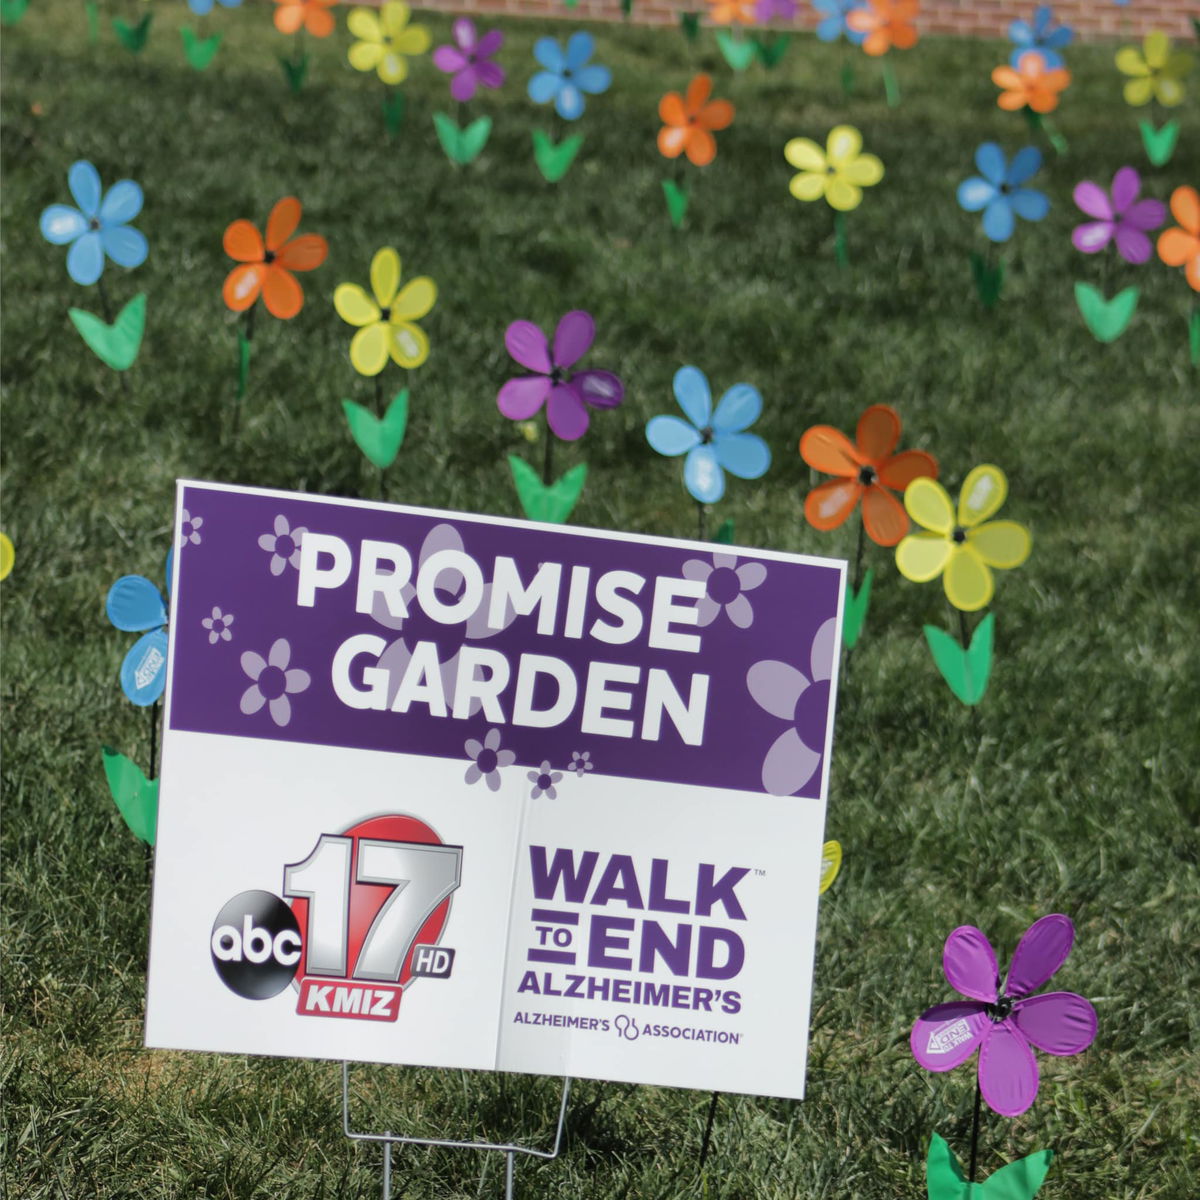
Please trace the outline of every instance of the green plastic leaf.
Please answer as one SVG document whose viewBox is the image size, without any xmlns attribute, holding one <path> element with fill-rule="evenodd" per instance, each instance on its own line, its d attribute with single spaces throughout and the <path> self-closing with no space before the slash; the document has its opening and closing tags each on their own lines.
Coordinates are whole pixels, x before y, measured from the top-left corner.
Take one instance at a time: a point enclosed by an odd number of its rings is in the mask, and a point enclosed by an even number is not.
<svg viewBox="0 0 1200 1200">
<path fill-rule="evenodd" d="M 180 32 L 183 43 L 185 56 L 189 64 L 196 70 L 204 70 L 212 61 L 221 43 L 222 35 L 218 33 L 206 38 L 200 38 L 189 27 L 182 27 Z"/>
<path fill-rule="evenodd" d="M 143 842 L 154 846 L 156 833 L 159 784 L 158 780 L 148 780 L 139 767 L 129 759 L 110 747 L 102 746 L 102 753 L 105 773 L 112 797 L 131 832 Z"/>
<path fill-rule="evenodd" d="M 727 518 L 721 525 L 714 540 L 719 544 L 730 545 L 734 542 L 735 531 L 734 522 L 732 518 Z"/>
<path fill-rule="evenodd" d="M 1180 129 L 1179 121 L 1173 118 L 1160 129 L 1156 129 L 1152 123 L 1146 120 L 1139 121 L 1139 126 L 1144 148 L 1151 164 L 1157 167 L 1167 164 L 1174 154 Z"/>
<path fill-rule="evenodd" d="M 0 0 L 0 22 L 8 26 L 16 25 L 24 15 L 28 7 L 29 0 Z"/>
<path fill-rule="evenodd" d="M 247 390 L 251 351 L 251 342 L 239 328 L 238 335 L 237 399 L 239 403 L 245 396 Z"/>
<path fill-rule="evenodd" d="M 384 416 L 380 419 L 367 409 L 347 398 L 342 401 L 344 410 L 351 434 L 359 448 L 371 463 L 380 469 L 386 469 L 395 461 L 404 439 L 409 411 L 409 393 L 406 387 L 392 399 Z"/>
<path fill-rule="evenodd" d="M 406 114 L 407 104 L 406 95 L 402 92 L 397 92 L 382 100 L 382 107 L 386 131 L 390 137 L 395 137 L 403 123 Z"/>
<path fill-rule="evenodd" d="M 534 469 L 525 461 L 514 455 L 509 455 L 508 460 L 522 509 L 528 519 L 556 523 L 565 523 L 578 500 L 586 480 L 587 466 L 582 463 L 572 468 L 552 484 L 548 486 L 542 483 Z"/>
<path fill-rule="evenodd" d="M 620 0 L 620 5 L 622 13 L 625 19 L 629 19 L 631 15 L 633 6 L 633 0 Z"/>
<path fill-rule="evenodd" d="M 868 569 L 857 592 L 847 581 L 843 614 L 843 642 L 848 649 L 854 649 L 861 635 L 869 606 L 873 574 L 873 569 Z"/>
<path fill-rule="evenodd" d="M 152 12 L 146 12 L 138 22 L 132 25 L 119 18 L 113 19 L 113 27 L 119 41 L 132 53 L 139 53 L 145 48 L 152 19 Z"/>
<path fill-rule="evenodd" d="M 662 186 L 671 223 L 674 228 L 681 229 L 685 218 L 689 201 L 686 185 L 681 185 L 671 180 L 663 180 Z"/>
<path fill-rule="evenodd" d="M 849 97 L 853 95 L 855 87 L 855 73 L 853 65 L 848 62 L 842 66 L 840 76 L 842 90 L 845 96 Z"/>
<path fill-rule="evenodd" d="M 757 47 L 753 41 L 737 39 L 726 30 L 718 30 L 715 35 L 718 46 L 728 65 L 734 70 L 740 72 L 748 68 L 757 56 Z"/>
<path fill-rule="evenodd" d="M 146 293 L 140 293 L 124 306 L 111 326 L 98 317 L 86 311 L 74 308 L 69 309 L 69 317 L 88 347 L 108 366 L 119 371 L 127 370 L 137 358 L 144 330 L 146 307 Z"/>
<path fill-rule="evenodd" d="M 754 45 L 757 56 L 762 64 L 769 70 L 775 68 L 783 58 L 788 48 L 791 38 L 790 34 L 782 34 L 772 37 L 768 37 L 760 35 L 753 35 L 751 39 Z"/>
<path fill-rule="evenodd" d="M 1088 284 L 1078 281 L 1074 286 L 1076 302 L 1089 330 L 1099 342 L 1108 343 L 1115 341 L 1126 329 L 1136 309 L 1139 297 L 1139 288 L 1132 286 L 1125 288 L 1110 300 L 1105 299 L 1101 291 Z"/>
<path fill-rule="evenodd" d="M 989 309 L 995 306 L 1001 294 L 1004 278 L 1004 262 L 1002 258 L 995 266 L 990 266 L 983 256 L 973 251 L 970 256 L 973 276 L 978 294 L 983 305 Z"/>
<path fill-rule="evenodd" d="M 969 706 L 977 705 L 986 691 L 992 665 L 994 614 L 988 613 L 975 630 L 969 648 L 965 650 L 955 638 L 935 626 L 924 625 L 924 632 L 936 665 L 954 694 L 960 701 Z"/>
<path fill-rule="evenodd" d="M 304 51 L 298 59 L 294 60 L 283 57 L 278 58 L 291 91 L 296 94 L 301 90 L 307 74 L 310 59 L 308 53 Z"/>
<path fill-rule="evenodd" d="M 690 12 L 684 12 L 679 15 L 680 27 L 687 41 L 691 43 L 696 41 L 699 34 L 700 24 L 700 18 L 698 13 Z"/>
<path fill-rule="evenodd" d="M 1190 357 L 1192 365 L 1200 367 L 1200 309 L 1195 309 L 1191 314 L 1189 322 L 1189 335 Z"/>
<path fill-rule="evenodd" d="M 461 130 L 450 116 L 440 112 L 434 114 L 433 118 L 438 138 L 448 158 L 457 165 L 466 165 L 475 159 L 486 145 L 492 126 L 492 119 L 488 116 L 481 116 Z"/>
<path fill-rule="evenodd" d="M 981 1200 L 1033 1200 L 1041 1186 L 1052 1162 L 1054 1154 L 1053 1150 L 1042 1150 L 1004 1166 L 995 1172 L 981 1185 L 975 1185 Z"/>
<path fill-rule="evenodd" d="M 945 1140 L 935 1131 L 932 1135 L 926 1166 L 927 1200 L 964 1200 L 969 1195 L 967 1183 L 955 1155 Z"/>
<path fill-rule="evenodd" d="M 551 183 L 557 182 L 566 174 L 573 162 L 583 142 L 583 134 L 577 134 L 566 137 L 561 144 L 556 145 L 546 133 L 540 130 L 533 130 L 532 135 L 536 163 L 544 178 Z"/>
</svg>

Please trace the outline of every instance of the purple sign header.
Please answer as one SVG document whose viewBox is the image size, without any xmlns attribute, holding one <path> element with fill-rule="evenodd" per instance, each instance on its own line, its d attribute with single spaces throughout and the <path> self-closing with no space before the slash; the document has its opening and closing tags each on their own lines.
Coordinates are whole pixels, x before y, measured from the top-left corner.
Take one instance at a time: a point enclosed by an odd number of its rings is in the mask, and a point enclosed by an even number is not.
<svg viewBox="0 0 1200 1200">
<path fill-rule="evenodd" d="M 450 758 L 485 776 L 512 761 L 546 773 L 564 771 L 823 798 L 831 743 L 844 562 L 210 484 L 180 482 L 171 637 L 169 722 L 172 729 Z"/>
</svg>

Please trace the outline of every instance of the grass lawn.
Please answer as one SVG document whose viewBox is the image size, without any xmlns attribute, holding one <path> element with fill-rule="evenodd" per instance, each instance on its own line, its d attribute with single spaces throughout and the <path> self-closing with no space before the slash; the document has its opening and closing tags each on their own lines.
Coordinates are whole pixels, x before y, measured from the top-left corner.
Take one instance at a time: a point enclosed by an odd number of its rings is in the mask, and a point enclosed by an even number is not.
<svg viewBox="0 0 1200 1200">
<path fill-rule="evenodd" d="M 562 1159 L 518 1166 L 521 1196 L 886 1200 L 923 1194 L 923 1155 L 934 1128 L 965 1156 L 974 1092 L 971 1068 L 933 1077 L 913 1063 L 906 1038 L 914 1017 L 952 995 L 941 974 L 941 941 L 956 924 L 979 923 L 1005 958 L 1032 918 L 1060 910 L 1077 922 L 1077 945 L 1054 985 L 1089 996 L 1101 1019 L 1095 1045 L 1080 1058 L 1040 1058 L 1042 1092 L 1023 1118 L 984 1117 L 981 1174 L 1045 1146 L 1060 1154 L 1039 1197 L 1186 1200 L 1197 1195 L 1200 788 L 1197 783 L 1200 374 L 1187 360 L 1189 292 L 1180 271 L 1087 259 L 1071 247 L 1073 185 L 1135 163 L 1151 196 L 1200 180 L 1200 120 L 1190 99 L 1174 163 L 1149 169 L 1108 46 L 1071 48 L 1075 79 L 1055 120 L 1070 148 L 1036 177 L 1053 202 L 1048 219 L 1017 229 L 1000 306 L 987 313 L 975 297 L 967 256 L 986 247 L 978 222 L 954 201 L 978 142 L 996 138 L 1010 154 L 1030 139 L 1024 119 L 998 110 L 989 73 L 1008 48 L 930 38 L 898 60 L 902 105 L 888 109 L 876 66 L 859 59 L 857 95 L 840 94 L 841 51 L 798 36 L 779 70 L 732 75 L 707 37 L 693 50 L 676 31 L 597 26 L 598 59 L 614 68 L 612 91 L 588 101 L 581 156 L 558 187 L 533 168 L 529 131 L 551 123 L 525 96 L 534 38 L 569 26 L 505 22 L 508 87 L 468 107 L 495 117 L 491 143 L 473 167 L 454 169 L 435 143 L 431 113 L 450 107 L 444 76 L 418 62 L 400 137 L 385 137 L 379 80 L 348 68 L 346 25 L 317 45 L 303 91 L 290 94 L 274 56 L 289 49 L 262 3 L 215 15 L 226 41 L 204 74 L 185 65 L 178 35 L 187 7 L 157 5 L 148 48 L 134 58 L 105 30 L 93 47 L 79 0 L 37 0 L 3 39 L 3 521 L 18 555 L 3 601 L 3 1187 L 14 1200 L 148 1197 L 325 1198 L 378 1195 L 379 1152 L 342 1139 L 336 1064 L 146 1051 L 141 1046 L 149 897 L 146 858 L 106 794 L 100 744 L 147 761 L 147 718 L 122 698 L 116 672 L 130 640 L 107 625 L 103 597 L 119 574 L 161 575 L 177 476 L 373 497 L 380 484 L 347 435 L 340 399 L 374 400 L 346 358 L 351 333 L 330 303 L 339 281 L 364 282 L 375 249 L 396 245 L 406 273 L 437 280 L 430 361 L 413 374 L 410 432 L 383 490 L 394 502 L 517 515 L 505 454 L 542 455 L 494 406 L 510 370 L 502 332 L 518 316 L 549 326 L 568 308 L 589 308 L 599 331 L 589 362 L 621 373 L 628 400 L 555 458 L 557 471 L 586 459 L 592 472 L 573 521 L 598 527 L 691 537 L 697 520 L 676 462 L 658 458 L 643 437 L 648 417 L 672 410 L 671 375 L 686 362 L 702 367 L 718 392 L 741 379 L 759 386 L 774 465 L 758 482 L 733 481 L 713 520 L 733 519 L 740 544 L 852 556 L 855 527 L 819 535 L 802 518 L 810 478 L 795 443 L 816 422 L 849 430 L 870 402 L 897 406 L 908 444 L 934 451 L 951 492 L 977 462 L 999 463 L 1011 483 L 1004 514 L 1033 529 L 1033 557 L 997 583 L 997 666 L 984 704 L 970 713 L 949 695 L 924 647 L 922 623 L 953 627 L 939 584 L 910 585 L 876 547 L 873 611 L 840 696 L 827 831 L 845 845 L 845 868 L 822 904 L 807 1100 L 724 1099 L 703 1179 L 695 1166 L 707 1095 L 582 1081 L 574 1093 Z M 110 265 L 103 277 L 114 304 L 148 293 L 148 327 L 140 358 L 124 379 L 98 363 L 68 324 L 67 307 L 101 308 L 37 232 L 40 211 L 68 198 L 65 173 L 76 158 L 143 185 L 149 261 L 132 274 Z M 302 279 L 307 302 L 295 321 L 259 317 L 241 430 L 232 435 L 237 324 L 221 302 L 223 228 L 292 192 L 305 203 L 303 228 L 329 238 L 328 263 Z M 361 1067 L 361 1126 L 504 1137 L 552 1128 L 555 1080 Z M 694 178 L 687 230 L 670 229 L 659 183 L 676 173 L 654 150 L 657 98 L 704 67 L 739 110 L 713 165 Z M 831 210 L 791 199 L 783 143 L 855 123 L 887 173 L 848 220 L 850 268 L 835 263 Z M 501 1162 L 466 1154 L 398 1153 L 397 1197 L 501 1195 Z M 1121 341 L 1102 347 L 1088 334 L 1073 303 L 1073 281 L 1143 287 L 1138 315 Z M 448 39 L 449 18 L 428 16 L 436 44 Z"/>
</svg>

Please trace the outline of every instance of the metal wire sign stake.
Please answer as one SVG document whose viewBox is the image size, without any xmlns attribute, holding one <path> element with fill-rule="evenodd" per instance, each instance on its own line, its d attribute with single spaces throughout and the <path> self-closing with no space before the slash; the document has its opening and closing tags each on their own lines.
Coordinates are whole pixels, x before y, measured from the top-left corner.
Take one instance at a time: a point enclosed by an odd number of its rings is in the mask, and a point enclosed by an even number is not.
<svg viewBox="0 0 1200 1200">
<path fill-rule="evenodd" d="M 382 1200 L 391 1200 L 392 1145 L 415 1145 L 433 1147 L 504 1152 L 505 1156 L 505 1200 L 514 1200 L 515 1155 L 520 1154 L 547 1160 L 556 1159 L 560 1150 L 571 1083 L 570 1078 L 564 1077 L 553 1147 L 548 1150 L 514 1144 L 407 1136 L 403 1136 L 387 1131 L 380 1133 L 359 1132 L 351 1129 L 349 1062 L 342 1061 L 342 1118 L 344 1135 L 350 1140 L 383 1143 L 383 1155 Z"/>
</svg>

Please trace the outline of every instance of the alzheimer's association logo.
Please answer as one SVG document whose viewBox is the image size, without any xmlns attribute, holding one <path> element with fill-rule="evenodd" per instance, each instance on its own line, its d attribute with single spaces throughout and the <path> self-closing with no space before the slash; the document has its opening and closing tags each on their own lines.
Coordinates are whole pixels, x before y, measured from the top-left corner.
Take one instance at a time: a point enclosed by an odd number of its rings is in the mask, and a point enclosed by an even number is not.
<svg viewBox="0 0 1200 1200">
<path fill-rule="evenodd" d="M 340 834 L 322 834 L 304 860 L 284 866 L 282 900 L 266 892 L 242 893 L 223 908 L 213 935 L 213 961 L 226 986 L 248 998 L 266 998 L 294 981 L 299 993 L 297 1011 L 300 1015 L 396 1021 L 404 989 L 418 977 L 448 978 L 452 971 L 455 951 L 439 945 L 449 913 L 451 896 L 460 884 L 462 846 L 444 845 L 434 830 L 417 818 L 392 814 L 363 821 Z M 237 965 L 243 974 L 235 976 L 233 965 L 220 955 L 232 956 L 236 950 L 242 956 Z M 253 914 L 243 914 L 248 897 L 258 897 Z M 252 989 L 241 977 L 248 972 L 255 981 Z"/>
</svg>

